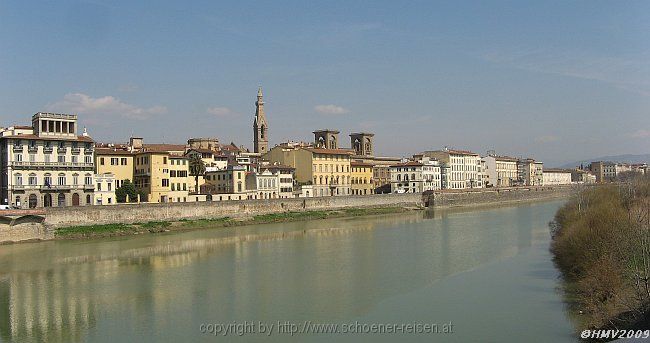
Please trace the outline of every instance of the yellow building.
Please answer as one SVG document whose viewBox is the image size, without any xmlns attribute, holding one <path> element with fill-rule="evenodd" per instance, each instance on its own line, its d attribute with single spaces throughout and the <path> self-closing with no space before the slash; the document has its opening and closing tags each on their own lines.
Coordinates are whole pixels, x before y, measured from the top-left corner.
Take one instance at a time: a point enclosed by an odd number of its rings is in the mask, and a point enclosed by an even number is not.
<svg viewBox="0 0 650 343">
<path fill-rule="evenodd" d="M 141 201 L 156 202 L 182 202 L 186 201 L 190 191 L 193 191 L 193 185 L 190 181 L 189 172 L 189 165 L 186 158 L 181 156 L 173 155 L 166 151 L 143 151 L 135 154 L 135 166 L 134 175 L 136 188 L 145 193 L 145 198 Z"/>
<path fill-rule="evenodd" d="M 226 169 L 206 172 L 205 176 L 206 190 L 211 194 L 217 194 L 220 196 L 212 196 L 212 200 L 242 200 L 248 198 L 249 193 L 246 187 L 246 176 L 247 172 L 245 166 L 234 165 L 230 165 Z"/>
<path fill-rule="evenodd" d="M 313 184 L 313 196 L 339 196 L 351 194 L 350 185 L 350 163 L 352 151 L 347 149 L 336 149 L 316 148 L 300 144 L 282 144 L 271 149 L 263 158 L 272 163 L 276 163 L 289 166 L 295 168 L 295 179 L 300 184 Z"/>
<path fill-rule="evenodd" d="M 351 162 L 351 166 L 350 185 L 352 195 L 367 195 L 374 194 L 373 173 L 373 165 L 371 164 L 359 162 Z"/>
<path fill-rule="evenodd" d="M 101 148 L 95 148 L 95 174 L 101 174 L 112 173 L 115 180 L 115 188 L 121 187 L 125 180 L 129 180 L 134 183 L 134 164 L 135 154 L 129 151 L 121 149 Z"/>
<path fill-rule="evenodd" d="M 187 198 L 190 192 L 194 192 L 195 184 L 194 177 L 189 175 L 189 161 L 187 157 L 170 155 L 168 160 L 169 162 L 169 175 L 170 189 L 168 196 L 170 202 L 184 202 L 188 201 Z"/>
</svg>

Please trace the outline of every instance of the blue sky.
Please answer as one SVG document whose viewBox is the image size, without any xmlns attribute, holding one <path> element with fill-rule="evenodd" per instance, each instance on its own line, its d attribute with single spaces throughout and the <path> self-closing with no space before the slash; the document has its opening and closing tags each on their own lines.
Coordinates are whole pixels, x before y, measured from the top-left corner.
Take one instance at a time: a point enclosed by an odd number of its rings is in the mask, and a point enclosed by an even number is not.
<svg viewBox="0 0 650 343">
<path fill-rule="evenodd" d="M 650 152 L 650 1 L 538 1 L 487 2 L 377 1 L 200 1 L 186 2 L 84 1 L 29 2 L 3 0 L 0 5 L 0 126 L 29 123 L 31 114 L 45 110 L 80 114 L 80 121 L 97 141 L 126 141 L 132 133 L 150 142 L 184 142 L 189 136 L 216 136 L 222 141 L 252 146 L 252 120 L 257 85 L 264 87 L 272 145 L 287 140 L 311 140 L 314 128 L 336 128 L 344 135 L 360 130 L 374 132 L 378 154 L 405 156 L 424 150 L 451 146 L 485 153 L 488 149 L 514 156 L 530 156 L 554 164 L 603 155 Z"/>
</svg>

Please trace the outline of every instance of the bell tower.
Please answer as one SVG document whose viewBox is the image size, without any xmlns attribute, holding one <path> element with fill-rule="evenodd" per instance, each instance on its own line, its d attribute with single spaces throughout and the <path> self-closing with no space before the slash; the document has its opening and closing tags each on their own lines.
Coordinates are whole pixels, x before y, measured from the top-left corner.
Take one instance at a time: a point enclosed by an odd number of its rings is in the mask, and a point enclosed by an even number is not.
<svg viewBox="0 0 650 343">
<path fill-rule="evenodd" d="M 264 105 L 262 87 L 260 86 L 258 90 L 257 101 L 255 102 L 256 108 L 255 116 L 253 125 L 254 137 L 254 152 L 263 154 L 268 152 L 268 125 L 265 114 L 264 109 Z"/>
</svg>

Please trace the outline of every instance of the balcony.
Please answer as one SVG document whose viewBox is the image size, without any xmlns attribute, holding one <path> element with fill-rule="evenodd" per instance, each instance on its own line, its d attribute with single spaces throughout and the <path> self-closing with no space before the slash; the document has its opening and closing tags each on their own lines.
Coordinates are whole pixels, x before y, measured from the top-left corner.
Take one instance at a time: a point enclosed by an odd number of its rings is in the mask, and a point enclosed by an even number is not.
<svg viewBox="0 0 650 343">
<path fill-rule="evenodd" d="M 14 152 L 18 152 L 22 153 L 23 151 L 23 146 L 21 145 L 17 146 L 13 146 L 13 150 Z"/>
<path fill-rule="evenodd" d="M 87 184 L 83 185 L 84 190 L 94 190 L 94 185 L 92 184 Z"/>
<path fill-rule="evenodd" d="M 37 153 L 38 151 L 38 146 L 29 146 L 28 148 L 28 152 L 31 153 Z"/>
<path fill-rule="evenodd" d="M 67 147 L 58 147 L 57 149 L 57 153 L 60 154 L 66 154 L 67 152 Z"/>
<path fill-rule="evenodd" d="M 40 189 L 41 186 L 39 185 L 13 185 L 12 184 L 11 189 L 16 191 L 34 189 Z"/>
<path fill-rule="evenodd" d="M 71 150 L 72 154 L 79 154 L 81 150 L 79 147 L 72 147 Z"/>
<path fill-rule="evenodd" d="M 30 168 L 94 168 L 94 163 L 74 162 L 40 162 L 18 161 L 13 161 L 9 163 L 13 168 L 23 169 Z"/>
<path fill-rule="evenodd" d="M 47 154 L 49 154 L 53 152 L 53 147 L 49 146 L 44 146 L 43 148 L 43 152 Z"/>
<path fill-rule="evenodd" d="M 91 148 L 85 148 L 84 153 L 88 155 L 93 154 L 94 152 L 94 148 L 90 147 Z"/>
<path fill-rule="evenodd" d="M 66 190 L 70 190 L 72 187 L 69 185 L 43 185 L 39 188 L 41 188 L 41 191 L 49 191 Z"/>
</svg>

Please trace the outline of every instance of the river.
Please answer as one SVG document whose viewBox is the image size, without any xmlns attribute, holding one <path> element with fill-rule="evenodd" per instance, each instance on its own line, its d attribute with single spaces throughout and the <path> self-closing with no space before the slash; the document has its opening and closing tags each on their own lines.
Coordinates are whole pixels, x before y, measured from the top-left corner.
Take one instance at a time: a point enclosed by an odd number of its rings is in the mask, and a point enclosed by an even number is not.
<svg viewBox="0 0 650 343">
<path fill-rule="evenodd" d="M 421 211 L 400 214 L 259 225 L 92 240 L 56 241 L 0 246 L 0 341 L 99 342 L 225 341 L 366 341 L 519 342 L 524 341 L 575 342 L 576 338 L 569 314 L 562 298 L 561 283 L 548 251 L 550 237 L 547 224 L 563 201 L 551 201 L 478 209 Z M 305 331 L 305 321 L 315 324 L 335 324 L 355 333 L 323 334 L 287 333 L 295 328 Z M 435 324 L 442 333 L 411 333 L 407 325 Z M 371 324 L 400 327 L 390 334 L 357 333 L 369 329 Z M 284 238 L 268 238 L 268 232 L 304 232 Z M 227 325 L 236 330 L 225 337 L 212 335 L 215 330 L 226 330 Z M 270 336 L 258 332 L 263 327 L 273 331 Z M 227 237 L 246 236 L 246 240 L 234 241 Z M 265 239 L 254 239 L 261 233 Z"/>
</svg>

